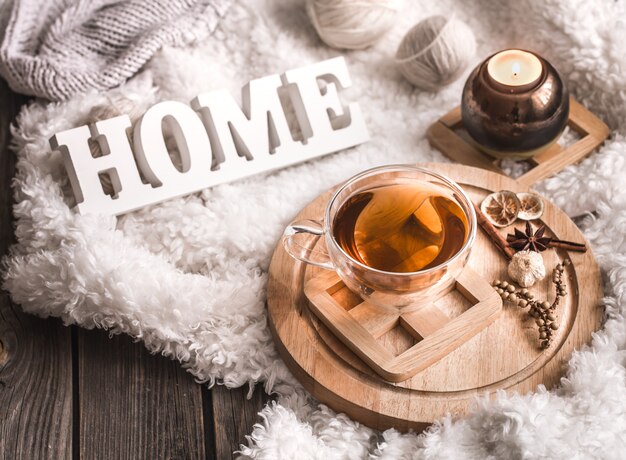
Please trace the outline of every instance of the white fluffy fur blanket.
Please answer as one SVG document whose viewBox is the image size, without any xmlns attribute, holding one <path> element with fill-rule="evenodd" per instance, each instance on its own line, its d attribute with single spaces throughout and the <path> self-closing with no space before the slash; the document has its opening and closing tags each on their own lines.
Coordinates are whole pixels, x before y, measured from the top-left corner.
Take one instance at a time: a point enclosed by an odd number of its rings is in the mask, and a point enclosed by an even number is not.
<svg viewBox="0 0 626 460">
<path fill-rule="evenodd" d="M 18 243 L 6 261 L 4 286 L 25 311 L 42 316 L 56 316 L 87 328 L 101 327 L 142 339 L 149 349 L 177 359 L 200 381 L 235 387 L 259 382 L 279 393 L 279 399 L 262 410 L 263 422 L 255 426 L 242 454 L 255 458 L 474 458 L 623 458 L 626 454 L 626 373 L 624 367 L 626 340 L 626 130 L 626 1 L 557 0 L 500 2 L 474 1 L 404 2 L 395 29 L 373 48 L 345 54 L 354 85 L 345 99 L 361 103 L 372 138 L 369 143 L 304 165 L 218 187 L 114 219 L 74 215 L 63 196 L 68 186 L 59 155 L 50 153 L 48 138 L 57 131 L 86 123 L 92 109 L 123 97 L 135 100 L 139 111 L 162 99 L 188 100 L 204 91 L 225 87 L 235 95 L 248 80 L 338 55 L 318 40 L 299 0 L 255 1 L 236 3 L 208 41 L 185 49 L 163 49 L 140 74 L 120 89 L 78 97 L 61 104 L 33 104 L 23 110 L 14 137 L 18 160 L 15 187 Z M 509 45 L 535 50 L 552 61 L 564 76 L 573 95 L 608 122 L 615 133 L 600 151 L 538 187 L 571 215 L 597 210 L 581 222 L 604 273 L 607 320 L 589 347 L 574 354 L 559 390 L 522 395 L 501 395 L 493 402 L 481 401 L 470 415 L 458 421 L 443 420 L 423 435 L 374 432 L 311 400 L 291 377 L 278 357 L 267 328 L 264 305 L 268 263 L 282 230 L 297 211 L 324 190 L 371 165 L 446 160 L 428 146 L 424 136 L 427 125 L 459 102 L 463 79 L 435 95 L 414 90 L 392 66 L 395 49 L 406 29 L 430 14 L 453 12 L 473 28 L 480 48 L 476 60 Z"/>
</svg>

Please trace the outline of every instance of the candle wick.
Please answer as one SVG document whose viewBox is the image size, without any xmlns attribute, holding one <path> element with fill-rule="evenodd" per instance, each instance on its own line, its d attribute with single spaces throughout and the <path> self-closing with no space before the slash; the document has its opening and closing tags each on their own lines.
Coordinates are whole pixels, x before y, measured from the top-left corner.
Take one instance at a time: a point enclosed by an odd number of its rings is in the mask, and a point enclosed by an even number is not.
<svg viewBox="0 0 626 460">
<path fill-rule="evenodd" d="M 516 62 L 512 64 L 513 78 L 517 78 L 520 70 L 520 64 Z"/>
</svg>

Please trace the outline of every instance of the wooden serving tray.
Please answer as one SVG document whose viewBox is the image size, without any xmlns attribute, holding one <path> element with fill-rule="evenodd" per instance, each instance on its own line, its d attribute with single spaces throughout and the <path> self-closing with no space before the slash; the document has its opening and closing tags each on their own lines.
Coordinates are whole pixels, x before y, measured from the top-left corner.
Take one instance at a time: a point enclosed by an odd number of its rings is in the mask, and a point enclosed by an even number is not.
<svg viewBox="0 0 626 460">
<path fill-rule="evenodd" d="M 552 249 L 542 253 L 549 274 L 559 260 L 570 258 L 572 264 L 565 269 L 567 293 L 557 311 L 560 327 L 553 337 L 552 345 L 545 351 L 538 347 L 537 328 L 525 309 L 506 303 L 495 321 L 460 346 L 406 380 L 398 383 L 389 382 L 371 369 L 369 365 L 343 344 L 332 331 L 312 314 L 303 286 L 310 280 L 328 272 L 294 260 L 278 244 L 270 265 L 267 303 L 269 324 L 280 354 L 292 372 L 312 395 L 335 410 L 346 413 L 354 419 L 374 428 L 383 429 L 394 427 L 400 430 L 421 430 L 446 414 L 461 415 L 468 411 L 475 396 L 486 393 L 492 395 L 498 390 L 525 393 L 542 384 L 550 388 L 559 382 L 572 351 L 589 341 L 592 333 L 600 327 L 602 313 L 600 302 L 602 289 L 599 271 L 591 251 L 578 253 Z M 478 203 L 489 193 L 498 190 L 526 191 L 527 187 L 505 176 L 486 170 L 455 164 L 426 164 L 424 166 L 446 175 L 463 186 L 473 200 Z M 480 229 L 467 265 L 486 280 L 506 279 L 507 261 Z M 584 242 L 583 236 L 566 214 L 546 200 L 542 222 L 546 224 L 549 234 L 565 240 Z M 376 341 L 397 356 L 419 343 L 419 338 L 400 327 L 394 327 L 378 337 Z M 470 303 L 457 291 L 452 291 L 434 304 L 450 318 L 457 318 L 470 308 Z M 332 190 L 316 199 L 298 215 L 296 219 L 320 219 Z M 552 300 L 555 293 L 549 277 L 530 289 L 537 298 Z M 362 301 L 357 296 L 353 296 L 354 306 Z"/>
</svg>

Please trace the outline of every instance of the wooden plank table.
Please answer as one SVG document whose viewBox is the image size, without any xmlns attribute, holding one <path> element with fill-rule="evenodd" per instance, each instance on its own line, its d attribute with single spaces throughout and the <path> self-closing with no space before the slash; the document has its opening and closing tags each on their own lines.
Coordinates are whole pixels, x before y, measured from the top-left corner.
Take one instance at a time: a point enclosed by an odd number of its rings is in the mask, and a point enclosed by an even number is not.
<svg viewBox="0 0 626 460">
<path fill-rule="evenodd" d="M 0 460 L 37 459 L 230 459 L 257 420 L 257 413 L 268 400 L 261 387 L 257 388 L 250 400 L 246 400 L 247 388 L 228 390 L 220 386 L 210 390 L 199 384 L 175 362 L 167 358 L 150 354 L 141 343 L 134 343 L 129 336 L 108 337 L 108 333 L 102 330 L 88 331 L 75 327 L 66 327 L 57 319 L 42 319 L 23 313 L 2 290 L 0 294 Z M 8 150 L 10 124 L 27 99 L 10 91 L 4 81 L 0 80 L 0 254 L 5 255 L 13 241 L 11 180 L 15 170 L 15 154 Z"/>
</svg>

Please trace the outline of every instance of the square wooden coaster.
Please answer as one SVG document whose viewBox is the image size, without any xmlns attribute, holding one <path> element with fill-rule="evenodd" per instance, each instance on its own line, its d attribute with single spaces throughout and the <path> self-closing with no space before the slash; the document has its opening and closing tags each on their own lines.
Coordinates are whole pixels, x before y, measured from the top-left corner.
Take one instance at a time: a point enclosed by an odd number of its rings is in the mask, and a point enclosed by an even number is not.
<svg viewBox="0 0 626 460">
<path fill-rule="evenodd" d="M 468 267 L 457 279 L 454 289 L 472 303 L 471 307 L 455 318 L 451 319 L 433 303 L 427 303 L 404 314 L 402 309 L 380 307 L 361 300 L 354 301 L 355 296 L 341 297 L 332 295 L 346 286 L 335 272 L 326 272 L 308 281 L 303 290 L 309 300 L 311 311 L 339 338 L 341 342 L 358 356 L 383 378 L 392 382 L 404 381 L 447 355 L 493 322 L 498 316 L 502 308 L 502 301 L 490 284 Z M 398 327 L 409 333 L 418 343 L 396 356 L 376 339 Z"/>
<path fill-rule="evenodd" d="M 570 97 L 570 110 L 568 126 L 580 135 L 580 139 L 566 147 L 561 146 L 556 143 L 528 160 L 533 167 L 515 180 L 529 188 L 538 181 L 551 176 L 564 168 L 581 160 L 603 143 L 610 133 L 608 126 L 601 120 L 574 99 Z M 427 137 L 431 145 L 453 160 L 462 164 L 478 167 L 504 174 L 497 164 L 498 160 L 491 157 L 481 151 L 455 131 L 463 127 L 460 107 L 457 107 L 442 117 L 427 130 Z"/>
</svg>

